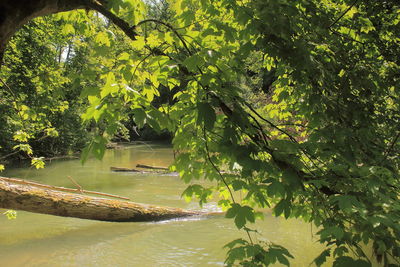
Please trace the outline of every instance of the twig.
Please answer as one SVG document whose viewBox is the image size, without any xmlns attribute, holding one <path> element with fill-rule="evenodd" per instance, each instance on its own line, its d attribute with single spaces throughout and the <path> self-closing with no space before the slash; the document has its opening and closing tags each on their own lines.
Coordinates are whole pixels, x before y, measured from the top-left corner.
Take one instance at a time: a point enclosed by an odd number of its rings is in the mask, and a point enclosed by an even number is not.
<svg viewBox="0 0 400 267">
<path fill-rule="evenodd" d="M 207 136 L 205 127 L 203 127 L 203 133 L 205 141 L 205 145 L 207 157 L 208 160 L 212 166 L 218 173 L 222 181 L 228 190 L 229 192 L 233 203 L 236 203 L 233 193 L 229 186 L 218 167 L 215 165 L 210 156 L 210 153 L 207 140 Z M 244 231 L 246 232 L 251 244 L 253 244 L 253 241 L 248 228 L 247 227 L 243 227 Z"/>
<path fill-rule="evenodd" d="M 348 36 L 342 34 L 334 30 L 330 29 L 329 29 L 332 33 L 344 38 L 350 41 L 353 41 L 360 44 L 365 45 L 365 43 L 357 40 Z"/>
<path fill-rule="evenodd" d="M 266 122 L 272 127 L 276 129 L 287 136 L 291 141 L 297 144 L 299 144 L 299 143 L 291 134 L 284 130 L 279 127 L 272 122 L 262 116 L 252 107 L 248 103 L 244 102 L 245 105 L 262 120 L 265 122 Z M 318 169 L 320 169 L 317 164 L 313 161 L 313 158 L 317 160 L 321 163 L 324 163 L 319 160 L 319 159 L 314 157 L 308 153 L 302 148 L 299 147 L 300 150 Z M 311 170 L 310 173 L 312 174 Z"/>
<path fill-rule="evenodd" d="M 328 28 L 330 28 L 336 24 L 349 10 L 350 12 L 350 10 L 358 1 L 359 0 L 355 0 L 345 11 L 346 12 L 344 12 L 332 23 L 331 24 Z"/>
<path fill-rule="evenodd" d="M 381 162 L 381 163 L 387 158 L 391 151 L 394 147 L 397 141 L 400 137 L 400 130 L 398 133 L 386 151 L 384 155 L 384 157 L 382 161 Z"/>
<path fill-rule="evenodd" d="M 15 94 L 14 92 L 2 78 L 0 78 L 1 83 L 2 83 L 13 96 L 15 99 L 16 101 L 18 98 Z"/>
<path fill-rule="evenodd" d="M 287 136 L 290 140 L 296 143 L 298 143 L 298 141 L 290 134 L 286 131 L 282 129 L 276 125 L 274 123 L 263 117 L 249 104 L 245 102 L 244 101 L 244 105 L 248 107 L 253 113 L 257 115 L 257 117 L 258 117 L 265 122 L 266 122 L 272 127 L 276 129 Z"/>
<path fill-rule="evenodd" d="M 12 152 L 4 156 L 0 157 L 0 160 L 3 160 L 10 156 L 14 155 L 20 152 L 20 150 L 19 150 Z"/>
<path fill-rule="evenodd" d="M 71 176 L 67 176 L 78 188 L 81 193 L 83 194 L 83 189 Z"/>
<path fill-rule="evenodd" d="M 62 187 L 47 185 L 29 181 L 24 180 L 15 178 L 0 177 L 0 179 L 1 179 L 7 182 L 21 184 L 25 184 L 34 186 L 44 188 L 61 191 L 77 193 L 80 192 L 90 194 L 100 195 L 105 196 L 122 199 L 129 200 L 129 198 L 106 193 L 84 190 L 80 191 L 79 189 L 75 189 Z"/>
<path fill-rule="evenodd" d="M 140 26 L 140 25 L 148 22 L 152 22 L 156 23 L 161 24 L 168 28 L 179 38 L 183 45 L 190 55 L 192 54 L 186 43 L 186 42 L 183 37 L 179 34 L 175 28 L 174 28 L 169 24 L 159 20 L 155 19 L 147 19 L 142 21 L 141 21 L 135 26 Z"/>
<path fill-rule="evenodd" d="M 210 156 L 210 153 L 207 140 L 207 136 L 205 128 L 203 126 L 203 133 L 205 141 L 205 145 L 207 157 L 208 160 L 214 169 L 216 170 L 220 177 L 222 181 L 228 190 L 230 194 L 231 198 L 234 204 L 235 203 L 236 203 L 235 199 L 231 190 L 228 184 L 222 174 L 218 167 L 215 165 Z"/>
</svg>

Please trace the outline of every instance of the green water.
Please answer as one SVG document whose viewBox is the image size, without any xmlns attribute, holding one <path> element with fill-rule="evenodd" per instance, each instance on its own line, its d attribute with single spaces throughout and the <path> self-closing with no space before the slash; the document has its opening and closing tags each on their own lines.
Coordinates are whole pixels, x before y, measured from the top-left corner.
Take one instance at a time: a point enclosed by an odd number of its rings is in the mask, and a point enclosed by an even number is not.
<svg viewBox="0 0 400 267">
<path fill-rule="evenodd" d="M 125 266 L 222 266 L 226 251 L 222 247 L 231 240 L 244 236 L 234 225 L 231 219 L 226 219 L 222 216 L 199 219 L 176 220 L 153 223 L 112 223 L 43 215 L 19 211 L 16 220 L 7 220 L 5 216 L 0 216 L 0 266 Z M 68 176 L 77 181 L 84 189 L 98 191 L 125 196 L 136 202 L 192 209 L 199 209 L 196 203 L 187 203 L 179 196 L 185 187 L 179 177 L 128 173 L 114 173 L 109 171 L 110 166 L 133 167 L 138 163 L 150 165 L 165 166 L 172 162 L 173 156 L 171 149 L 160 145 L 137 145 L 115 150 L 108 150 L 102 161 L 91 159 L 82 167 L 79 160 L 58 161 L 47 164 L 46 169 L 36 170 L 29 168 L 9 169 L 5 176 L 18 177 L 53 185 L 69 187 L 74 187 Z M 311 226 L 300 221 L 275 218 L 266 212 L 265 220 L 256 224 L 256 228 L 262 233 L 262 237 L 286 247 L 296 257 L 291 266 L 307 266 L 323 249 L 312 236 Z M 202 209 L 209 210 L 218 210 L 215 203 L 210 203 Z"/>
</svg>

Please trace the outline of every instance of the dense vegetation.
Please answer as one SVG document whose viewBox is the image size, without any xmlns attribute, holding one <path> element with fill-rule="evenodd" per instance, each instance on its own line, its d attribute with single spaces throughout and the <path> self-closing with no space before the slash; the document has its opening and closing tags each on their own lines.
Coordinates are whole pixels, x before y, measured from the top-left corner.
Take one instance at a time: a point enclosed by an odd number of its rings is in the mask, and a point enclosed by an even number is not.
<svg viewBox="0 0 400 267">
<path fill-rule="evenodd" d="M 317 235 L 326 248 L 314 262 L 319 267 L 329 255 L 335 257 L 334 266 L 370 266 L 376 260 L 385 266 L 400 266 L 400 207 L 399 203 L 400 101 L 400 7 L 396 1 L 300 0 L 202 1 L 180 0 L 143 2 L 134 0 L 115 0 L 111 1 L 89 1 L 88 8 L 98 11 L 75 11 L 38 19 L 24 27 L 9 44 L 2 69 L 1 146 L 21 150 L 33 155 L 40 152 L 40 142 L 46 145 L 55 141 L 60 152 L 78 148 L 83 137 L 89 129 L 90 141 L 82 153 L 83 161 L 90 153 L 101 159 L 108 140 L 148 124 L 157 131 L 166 130 L 173 134 L 174 149 L 180 152 L 172 168 L 178 170 L 183 181 L 190 184 L 183 194 L 187 197 L 195 197 L 203 204 L 218 193 L 219 203 L 234 220 L 237 227 L 247 232 L 249 239 L 239 239 L 229 243 L 226 263 L 230 265 L 261 266 L 279 262 L 289 266 L 290 253 L 278 244 L 256 242 L 250 225 L 262 215 L 256 209 L 271 207 L 276 216 L 301 218 L 318 226 Z M 195 182 L 200 179 L 214 181 L 215 186 L 206 188 Z M 33 163 L 40 167 L 40 160 L 33 158 Z M 42 36 L 43 26 L 50 30 Z M 119 22 L 116 18 L 121 19 L 131 27 Z M 80 115 L 84 126 L 77 122 Z M 88 103 L 84 113 L 80 108 Z"/>
<path fill-rule="evenodd" d="M 87 60 L 81 52 L 82 46 L 74 46 L 74 58 L 71 52 L 71 41 L 69 35 L 60 30 L 60 22 L 50 17 L 46 17 L 35 20 L 24 26 L 13 38 L 10 42 L 4 57 L 4 64 L 1 70 L 2 87 L 1 118 L 2 122 L 0 126 L 1 136 L 0 147 L 3 160 L 32 157 L 35 162 L 41 162 L 32 155 L 51 156 L 71 153 L 85 145 L 86 132 L 81 124 L 80 115 L 84 110 L 83 103 L 88 102 L 79 97 L 83 86 L 73 80 L 81 68 L 87 64 Z"/>
</svg>

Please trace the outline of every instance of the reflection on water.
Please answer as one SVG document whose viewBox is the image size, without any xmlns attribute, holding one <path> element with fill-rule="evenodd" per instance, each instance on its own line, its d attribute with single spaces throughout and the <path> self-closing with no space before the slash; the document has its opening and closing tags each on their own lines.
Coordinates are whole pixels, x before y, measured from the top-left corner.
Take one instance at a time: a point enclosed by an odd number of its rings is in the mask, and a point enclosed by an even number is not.
<svg viewBox="0 0 400 267">
<path fill-rule="evenodd" d="M 0 266 L 141 266 L 222 266 L 226 251 L 222 248 L 228 242 L 240 237 L 244 237 L 243 233 L 237 231 L 232 220 L 226 219 L 221 215 L 148 223 L 111 223 L 43 215 L 19 211 L 16 220 L 9 221 L 4 216 L 0 216 Z M 178 177 L 173 176 L 146 174 L 114 173 L 109 171 L 109 166 L 127 167 L 132 168 L 138 163 L 159 166 L 169 165 L 173 158 L 171 149 L 166 146 L 156 145 L 138 145 L 120 149 L 107 151 L 102 161 L 91 159 L 83 167 L 78 160 L 59 161 L 51 163 L 44 170 L 34 170 L 30 168 L 21 168 L 8 171 L 5 176 L 18 177 L 58 186 L 74 187 L 68 176 L 77 181 L 84 189 L 98 191 L 125 196 L 136 202 L 190 209 L 199 209 L 196 203 L 187 203 L 179 197 L 185 186 Z M 261 232 L 263 237 L 288 248 L 296 258 L 291 266 L 306 266 L 323 250 L 312 238 L 310 225 L 294 220 L 287 221 L 265 214 L 265 220 L 257 223 L 257 229 Z M 209 203 L 202 209 L 213 211 L 219 210 L 214 203 Z"/>
</svg>

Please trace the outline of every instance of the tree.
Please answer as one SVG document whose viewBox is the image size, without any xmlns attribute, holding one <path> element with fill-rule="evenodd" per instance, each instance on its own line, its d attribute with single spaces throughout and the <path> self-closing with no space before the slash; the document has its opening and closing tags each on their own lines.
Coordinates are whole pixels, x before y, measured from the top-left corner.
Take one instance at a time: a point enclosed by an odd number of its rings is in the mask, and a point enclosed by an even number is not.
<svg viewBox="0 0 400 267">
<path fill-rule="evenodd" d="M 21 30 L 10 40 L 9 47 L 4 56 L 4 64 L 1 70 L 0 75 L 2 85 L 6 90 L 2 91 L 2 96 L 4 111 L 1 116 L 4 123 L 0 127 L 2 134 L 0 154 L 2 160 L 10 158 L 6 156 L 21 157 L 32 156 L 30 150 L 35 150 L 35 154 L 48 157 L 66 153 L 75 150 L 80 144 L 84 145 L 86 133 L 81 125 L 80 116 L 83 101 L 79 98 L 81 89 L 73 86 L 73 78 L 78 73 L 72 68 L 79 68 L 79 62 L 71 62 L 66 58 L 71 54 L 72 46 L 72 40 L 68 45 L 69 55 L 62 57 L 64 48 L 70 35 L 61 30 L 59 23 L 50 17 L 37 19 L 23 26 Z M 80 48 L 74 45 L 75 50 Z"/>
<path fill-rule="evenodd" d="M 400 16 L 398 3 L 394 1 L 314 1 L 310 0 L 198 1 L 182 0 L 170 1 L 172 18 L 168 21 L 144 17 L 145 7 L 141 1 L 46 1 L 37 4 L 17 22 L 5 19 L 0 26 L 1 49 L 15 28 L 34 16 L 81 8 L 93 9 L 103 14 L 130 38 L 129 48 L 117 58 L 109 58 L 107 52 L 100 55 L 119 66 L 116 70 L 109 69 L 101 77 L 102 85 L 90 94 L 90 106 L 84 116 L 87 121 L 94 120 L 106 126 L 85 150 L 84 157 L 91 151 L 98 157 L 102 156 L 106 140 L 115 133 L 123 106 L 131 108 L 137 125 L 147 124 L 157 129 L 168 129 L 174 133 L 174 148 L 183 152 L 178 156 L 174 165 L 185 182 L 192 182 L 183 194 L 189 197 L 195 196 L 204 204 L 216 190 L 222 195 L 219 204 L 227 209 L 227 217 L 233 218 L 238 228 L 248 232 L 249 240 L 240 239 L 228 244 L 227 265 L 240 263 L 246 266 L 268 265 L 277 261 L 288 266 L 289 252 L 275 244 L 261 244 L 253 241 L 250 225 L 259 216 L 255 208 L 271 206 L 276 216 L 303 218 L 319 227 L 318 235 L 327 248 L 313 261 L 320 266 L 330 254 L 335 258 L 335 266 L 372 266 L 367 244 L 371 246 L 376 258 L 386 266 L 399 264 L 400 256 L 399 160 L 400 138 L 399 93 Z M 260 54 L 261 68 L 274 72 L 270 92 L 263 105 L 251 103 L 247 96 L 248 59 Z M 160 88 L 179 88 L 174 96 L 176 102 L 154 107 L 151 103 Z M 111 33 L 99 32 L 97 40 L 100 51 L 117 41 Z M 215 186 L 206 188 L 193 183 L 201 177 L 215 182 Z M 242 200 L 236 197 L 235 191 L 245 192 Z"/>
</svg>

